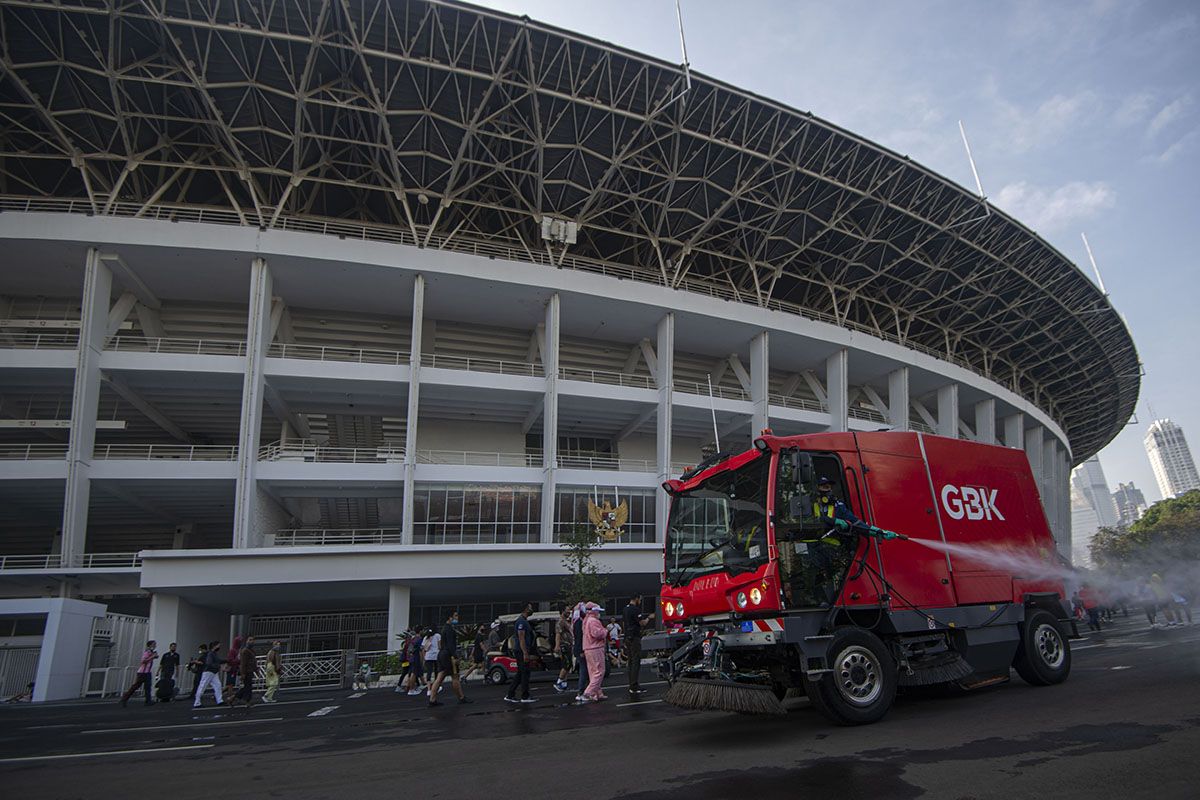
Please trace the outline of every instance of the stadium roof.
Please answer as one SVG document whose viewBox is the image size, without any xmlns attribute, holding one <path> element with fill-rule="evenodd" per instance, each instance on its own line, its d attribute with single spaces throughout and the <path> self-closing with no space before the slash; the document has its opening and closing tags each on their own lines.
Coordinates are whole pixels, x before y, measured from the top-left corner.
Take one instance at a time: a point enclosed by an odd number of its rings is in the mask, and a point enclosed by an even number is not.
<svg viewBox="0 0 1200 800">
<path fill-rule="evenodd" d="M 611 268 L 647 280 L 803 314 L 869 332 L 971 368 L 1029 399 L 1055 419 L 1068 434 L 1076 463 L 1093 454 L 1116 435 L 1135 409 L 1141 370 L 1131 335 L 1106 298 L 1069 260 L 1021 224 L 929 169 L 818 118 L 693 73 L 689 91 L 680 67 L 518 17 L 449 2 L 378 0 L 225 2 L 69 0 L 48 4 L 0 0 L 0 195 L 83 200 L 93 213 L 175 215 L 206 208 L 245 225 L 301 227 L 304 221 L 339 219 L 389 231 L 393 240 L 445 248 L 504 246 L 521 258 L 584 268 Z M 541 218 L 548 215 L 578 223 L 578 241 L 568 246 L 542 240 Z"/>
</svg>

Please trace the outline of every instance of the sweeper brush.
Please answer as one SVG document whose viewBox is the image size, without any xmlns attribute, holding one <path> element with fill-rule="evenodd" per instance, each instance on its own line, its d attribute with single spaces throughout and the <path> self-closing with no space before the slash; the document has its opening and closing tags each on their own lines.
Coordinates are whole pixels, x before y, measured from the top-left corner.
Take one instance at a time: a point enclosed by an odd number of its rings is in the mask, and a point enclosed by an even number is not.
<svg viewBox="0 0 1200 800">
<path fill-rule="evenodd" d="M 675 681 L 663 698 L 666 703 L 690 710 L 713 710 L 752 715 L 781 715 L 787 713 L 770 686 L 711 679 L 682 678 Z"/>
</svg>

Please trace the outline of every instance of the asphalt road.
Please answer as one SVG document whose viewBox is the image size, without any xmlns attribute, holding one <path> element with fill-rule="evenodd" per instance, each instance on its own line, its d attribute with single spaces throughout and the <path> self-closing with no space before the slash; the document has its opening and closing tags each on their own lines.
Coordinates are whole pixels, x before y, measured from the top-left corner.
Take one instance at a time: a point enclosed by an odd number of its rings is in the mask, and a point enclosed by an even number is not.
<svg viewBox="0 0 1200 800">
<path fill-rule="evenodd" d="M 279 704 L 194 712 L 184 703 L 121 708 L 114 702 L 0 707 L 0 784 L 6 797 L 61 798 L 309 798 L 543 798 L 697 800 L 780 798 L 1089 798 L 1196 798 L 1200 789 L 1200 626 L 1153 631 L 1132 615 L 1103 636 L 1074 642 L 1073 675 L 1059 687 L 1032 688 L 1019 681 L 952 697 L 902 696 L 886 719 L 872 726 L 846 729 L 829 724 L 801 699 L 789 700 L 787 717 L 768 718 L 680 711 L 659 701 L 663 684 L 648 684 L 649 693 L 633 705 L 614 687 L 606 703 L 578 707 L 544 683 L 535 686 L 538 703 L 523 708 L 502 703 L 500 689 L 470 684 L 474 705 L 425 708 L 424 699 L 399 696 L 389 690 L 283 693 Z"/>
</svg>

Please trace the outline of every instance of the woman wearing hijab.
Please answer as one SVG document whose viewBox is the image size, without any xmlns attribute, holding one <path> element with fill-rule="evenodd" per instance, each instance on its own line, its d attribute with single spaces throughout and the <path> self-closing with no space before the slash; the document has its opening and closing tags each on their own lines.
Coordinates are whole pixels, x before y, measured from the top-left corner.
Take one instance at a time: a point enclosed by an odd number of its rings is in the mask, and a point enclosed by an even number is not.
<svg viewBox="0 0 1200 800">
<path fill-rule="evenodd" d="M 233 693 L 241 667 L 240 652 L 244 640 L 242 636 L 235 636 L 231 646 L 227 654 L 225 682 L 227 691 Z"/>
<path fill-rule="evenodd" d="M 576 702 L 583 702 L 588 682 L 588 674 L 583 647 L 583 626 L 587 602 L 579 602 L 573 609 L 571 618 L 572 624 L 572 641 L 573 655 L 578 675 L 578 683 L 577 694 L 575 698 Z"/>
<path fill-rule="evenodd" d="M 593 603 L 588 605 L 583 627 L 584 639 L 584 652 L 588 668 L 590 681 L 584 695 L 584 702 L 595 702 L 608 699 L 601 689 L 605 670 L 605 651 L 608 635 L 606 628 L 600 619 L 601 607 Z"/>
</svg>

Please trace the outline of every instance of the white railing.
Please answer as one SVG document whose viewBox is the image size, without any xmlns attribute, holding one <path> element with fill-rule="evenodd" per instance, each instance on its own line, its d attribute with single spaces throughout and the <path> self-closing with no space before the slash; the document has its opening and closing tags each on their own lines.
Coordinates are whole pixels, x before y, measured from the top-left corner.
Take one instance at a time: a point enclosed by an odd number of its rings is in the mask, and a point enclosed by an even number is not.
<svg viewBox="0 0 1200 800">
<path fill-rule="evenodd" d="M 6 333 L 0 334 L 0 348 L 25 349 L 76 349 L 78 342 L 78 331 L 62 333 Z"/>
<path fill-rule="evenodd" d="M 275 535 L 274 546 L 326 546 L 376 544 L 402 544 L 402 529 L 398 527 L 381 527 L 383 528 L 341 529 L 287 529 L 278 531 Z"/>
<path fill-rule="evenodd" d="M 414 524 L 414 544 L 496 544 L 521 543 L 534 544 L 539 541 L 540 531 L 540 523 L 535 521 L 514 523 L 496 522 L 431 522 Z"/>
<path fill-rule="evenodd" d="M 522 467 L 541 467 L 543 456 L 539 453 L 514 453 L 438 450 L 417 450 L 416 455 L 416 463 L 467 466 Z"/>
<path fill-rule="evenodd" d="M 61 460 L 66 458 L 67 444 L 0 444 L 0 460 L 14 460 L 18 461 L 41 460 Z"/>
<path fill-rule="evenodd" d="M 195 445 L 173 444 L 110 444 L 95 446 L 93 457 L 98 460 L 133 460 L 162 459 L 192 461 L 237 461 L 238 446 L 234 445 Z"/>
<path fill-rule="evenodd" d="M 543 367 L 539 364 L 526 362 L 436 354 L 421 354 L 421 365 L 425 367 L 482 372 L 497 374 L 540 377 L 544 376 Z"/>
<path fill-rule="evenodd" d="M 409 358 L 408 352 L 381 349 L 283 343 L 273 343 L 268 348 L 267 355 L 271 357 L 384 365 L 407 365 Z"/>
<path fill-rule="evenodd" d="M 142 560 L 139 554 L 135 552 L 126 553 L 83 553 L 68 561 L 60 554 L 34 554 L 0 555 L 0 570 L 27 570 L 68 568 L 91 569 L 135 568 L 142 566 Z"/>
<path fill-rule="evenodd" d="M 707 383 L 674 381 L 672 389 L 683 393 L 706 396 L 710 395 L 710 388 Z M 749 400 L 749 393 L 740 388 L 733 388 L 718 386 L 711 386 L 711 396 L 733 400 Z"/>
<path fill-rule="evenodd" d="M 291 653 L 283 652 L 280 657 L 280 691 L 292 688 L 310 688 L 334 686 L 340 686 L 353 651 L 345 650 L 328 650 Z M 257 641 L 257 667 L 253 687 L 260 691 L 265 688 L 264 672 L 266 661 L 266 653 L 270 648 L 270 641 Z"/>
<path fill-rule="evenodd" d="M 851 406 L 848 410 L 848 416 L 851 418 L 866 420 L 887 424 L 887 420 L 882 413 L 875 409 Z"/>
<path fill-rule="evenodd" d="M 260 448 L 258 456 L 259 461 L 287 462 L 380 463 L 402 463 L 404 459 L 404 446 L 386 444 L 373 447 L 360 447 L 354 448 L 332 447 L 309 440 L 298 440 L 281 443 L 275 442 Z"/>
<path fill-rule="evenodd" d="M 636 281 L 762 307 L 861 332 L 956 365 L 1007 386 L 1007 379 L 992 377 L 991 372 L 946 349 L 929 347 L 886 330 L 785 301 L 762 297 L 754 292 L 741 291 L 731 284 L 691 276 L 675 279 L 656 271 L 563 254 L 558 256 L 493 240 L 482 240 L 432 233 L 419 243 L 411 232 L 402 228 L 343 221 L 293 217 L 281 214 L 274 221 L 273 228 L 418 246 L 544 265 Z M 160 204 L 145 205 L 133 202 L 115 202 L 104 212 L 111 216 L 244 226 L 266 224 L 266 219 L 250 217 L 231 210 Z M 0 196 L 0 210 L 61 213 L 96 214 L 100 210 L 89 200 Z"/>
<path fill-rule="evenodd" d="M 911 430 L 932 435 L 936 432 L 933 427 L 921 421 L 912 421 L 909 426 Z"/>
<path fill-rule="evenodd" d="M 597 470 L 609 470 L 652 473 L 657 471 L 657 463 L 651 460 L 622 458 L 614 456 L 596 456 L 564 454 L 557 456 L 557 464 L 559 468 Z"/>
<path fill-rule="evenodd" d="M 237 340 L 175 338 L 147 338 L 139 336 L 113 336 L 108 339 L 105 346 L 106 350 L 126 352 L 217 355 L 230 356 L 246 356 L 246 342 Z"/>
<path fill-rule="evenodd" d="M 655 382 L 652 377 L 632 374 L 628 374 L 616 371 L 584 369 L 564 367 L 559 370 L 560 379 L 640 388 L 655 389 Z"/>
<path fill-rule="evenodd" d="M 769 404 L 781 407 L 820 412 L 824 412 L 826 410 L 823 404 L 814 399 L 805 398 L 772 393 L 769 396 Z"/>
</svg>

